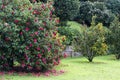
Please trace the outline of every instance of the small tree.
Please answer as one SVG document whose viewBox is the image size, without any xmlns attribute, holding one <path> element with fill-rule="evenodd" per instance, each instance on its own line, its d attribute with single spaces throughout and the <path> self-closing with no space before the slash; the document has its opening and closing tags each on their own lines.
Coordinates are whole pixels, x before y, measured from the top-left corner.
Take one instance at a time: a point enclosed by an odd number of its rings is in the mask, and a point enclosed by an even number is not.
<svg viewBox="0 0 120 80">
<path fill-rule="evenodd" d="M 89 27 L 83 27 L 83 32 L 77 36 L 73 43 L 74 43 L 75 49 L 76 50 L 82 52 L 83 56 L 88 57 L 86 58 L 90 61 L 88 62 L 92 62 L 93 59 L 96 55 L 101 54 L 105 54 L 107 50 L 107 45 L 105 43 L 105 39 L 104 35 L 105 33 L 104 28 L 101 23 L 100 23 L 96 25 L 95 26 L 94 20 L 91 25 L 91 27 L 87 28 Z"/>
</svg>

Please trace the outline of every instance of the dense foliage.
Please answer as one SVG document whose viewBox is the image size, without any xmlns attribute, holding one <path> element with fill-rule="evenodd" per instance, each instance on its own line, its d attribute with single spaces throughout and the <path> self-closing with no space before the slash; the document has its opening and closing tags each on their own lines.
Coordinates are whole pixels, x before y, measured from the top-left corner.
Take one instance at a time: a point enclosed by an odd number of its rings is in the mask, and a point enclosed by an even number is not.
<svg viewBox="0 0 120 80">
<path fill-rule="evenodd" d="M 117 17 L 111 24 L 110 29 L 111 32 L 108 34 L 107 39 L 108 44 L 111 44 L 109 45 L 114 47 L 112 47 L 113 49 L 112 48 L 113 51 L 111 52 L 115 54 L 117 59 L 120 59 L 120 23 Z"/>
<path fill-rule="evenodd" d="M 66 40 L 65 40 L 64 44 L 69 45 L 73 44 L 72 43 L 72 42 L 78 33 L 78 30 L 70 28 L 71 27 L 60 27 L 59 29 L 58 27 L 58 31 L 61 35 L 65 35 L 66 36 Z"/>
<path fill-rule="evenodd" d="M 105 4 L 107 7 L 109 9 L 116 15 L 119 17 L 119 21 L 120 19 L 120 0 L 107 0 L 105 3 Z"/>
<path fill-rule="evenodd" d="M 49 0 L 28 0 L 32 3 L 37 2 L 43 2 L 45 3 Z"/>
<path fill-rule="evenodd" d="M 94 2 L 98 1 L 99 2 L 105 2 L 107 0 L 79 0 L 82 1 L 89 1 Z"/>
<path fill-rule="evenodd" d="M 96 23 L 100 23 L 99 22 L 103 23 L 104 26 L 109 26 L 111 22 L 112 22 L 114 18 L 113 14 L 109 11 L 103 2 L 93 2 L 95 3 L 87 1 L 85 2 L 81 2 L 78 16 L 74 19 L 83 24 L 87 24 L 89 27 L 92 21 L 92 17 L 96 15 L 97 16 L 96 21 Z"/>
<path fill-rule="evenodd" d="M 64 39 L 58 35 L 57 30 L 56 24 L 58 24 L 60 19 L 53 17 L 52 13 L 53 9 L 52 4 L 54 2 L 45 3 L 47 4 L 41 3 L 30 4 L 29 0 L 11 0 L 11 2 L 7 1 L 9 2 L 4 2 L 1 4 L 0 11 L 0 69 L 12 69 L 14 65 L 14 62 L 18 62 L 19 66 L 20 66 L 29 70 L 35 68 L 40 69 L 38 70 L 43 70 L 51 68 L 55 65 L 59 64 L 60 60 L 60 53 L 64 46 L 62 46 L 62 39 L 64 42 Z"/>
<path fill-rule="evenodd" d="M 120 12 L 120 0 L 113 0 L 115 1 L 111 0 L 107 0 L 106 3 L 107 8 L 110 9 L 111 9 L 112 12 L 116 14 L 119 14 Z"/>
<path fill-rule="evenodd" d="M 73 43 L 74 47 L 75 45 L 75 50 L 80 51 L 83 55 L 84 56 L 90 61 L 88 62 L 92 62 L 93 58 L 97 55 L 101 55 L 106 53 L 107 49 L 107 46 L 105 42 L 105 32 L 104 28 L 101 23 L 100 23 L 96 25 L 95 24 L 93 21 L 91 25 L 88 29 L 88 27 L 83 27 L 83 32 L 76 37 Z"/>
<path fill-rule="evenodd" d="M 64 21 L 68 20 L 72 20 L 77 14 L 77 13 L 79 10 L 79 4 L 80 6 L 79 2 L 80 4 L 79 0 L 53 0 L 55 1 L 54 4 L 55 9 L 55 13 L 60 19 L 60 20 Z"/>
</svg>

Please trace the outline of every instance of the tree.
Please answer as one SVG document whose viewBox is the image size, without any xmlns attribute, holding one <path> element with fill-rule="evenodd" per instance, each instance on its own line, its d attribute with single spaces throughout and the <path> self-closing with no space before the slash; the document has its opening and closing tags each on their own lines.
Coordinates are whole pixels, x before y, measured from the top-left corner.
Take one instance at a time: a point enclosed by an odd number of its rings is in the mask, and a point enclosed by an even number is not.
<svg viewBox="0 0 120 80">
<path fill-rule="evenodd" d="M 83 55 L 84 56 L 90 61 L 88 62 L 92 62 L 94 57 L 97 55 L 101 55 L 106 53 L 107 49 L 107 46 L 105 42 L 105 38 L 104 33 L 105 35 L 104 26 L 103 28 L 102 23 L 100 23 L 96 25 L 95 25 L 94 21 L 93 21 L 90 27 L 83 27 L 83 31 L 80 35 L 79 33 L 78 35 L 75 39 L 73 43 L 75 43 L 73 45 L 75 46 L 75 50 L 80 51 Z"/>
<path fill-rule="evenodd" d="M 105 2 L 93 2 L 88 1 L 84 2 L 81 2 L 81 3 L 78 15 L 77 16 L 75 19 L 77 21 L 81 23 L 86 24 L 89 26 L 91 25 L 92 20 L 92 16 L 96 15 L 97 16 L 95 21 L 96 23 L 96 24 L 100 22 L 101 23 L 103 23 L 103 25 L 109 27 L 110 23 L 114 20 L 114 15 L 110 12 L 112 11 L 108 10 L 104 3 Z"/>
<path fill-rule="evenodd" d="M 111 44 L 109 45 L 113 46 L 113 52 L 116 56 L 116 59 L 120 59 L 120 23 L 118 18 L 115 18 L 115 19 L 111 24 L 110 28 L 109 28 L 111 32 L 109 34 L 107 38 L 108 44 Z"/>
</svg>

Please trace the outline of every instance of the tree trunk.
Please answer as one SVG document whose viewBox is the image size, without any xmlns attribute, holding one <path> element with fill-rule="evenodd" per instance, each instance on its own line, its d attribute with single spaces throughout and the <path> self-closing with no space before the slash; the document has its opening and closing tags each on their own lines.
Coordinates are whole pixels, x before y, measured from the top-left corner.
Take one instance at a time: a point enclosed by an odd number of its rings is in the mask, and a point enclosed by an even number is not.
<svg viewBox="0 0 120 80">
<path fill-rule="evenodd" d="M 120 59 L 120 54 L 116 54 L 116 59 Z"/>
<path fill-rule="evenodd" d="M 92 62 L 93 60 L 93 58 L 88 58 L 89 62 Z"/>
<path fill-rule="evenodd" d="M 10 69 L 13 69 L 14 61 L 13 63 L 13 58 L 9 58 L 7 59 L 8 63 Z"/>
</svg>

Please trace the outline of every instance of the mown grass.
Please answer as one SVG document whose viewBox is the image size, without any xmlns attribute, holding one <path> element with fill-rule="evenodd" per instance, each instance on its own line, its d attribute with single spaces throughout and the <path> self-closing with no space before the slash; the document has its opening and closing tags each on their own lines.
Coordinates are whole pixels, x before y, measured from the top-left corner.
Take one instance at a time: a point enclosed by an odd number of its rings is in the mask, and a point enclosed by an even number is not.
<svg viewBox="0 0 120 80">
<path fill-rule="evenodd" d="M 94 61 L 95 62 L 89 63 L 86 58 L 82 57 L 70 58 L 64 59 L 62 60 L 60 65 L 55 67 L 58 70 L 65 70 L 65 73 L 58 76 L 50 76 L 48 77 L 44 76 L 36 77 L 28 75 L 29 76 L 23 76 L 13 75 L 15 76 L 8 75 L 0 76 L 5 78 L 3 79 L 6 80 L 120 80 L 120 62 L 119 60 L 115 60 L 115 57 L 112 55 L 108 55 L 110 56 L 100 56 L 95 58 Z M 2 80 L 1 78 L 0 80 Z"/>
</svg>

